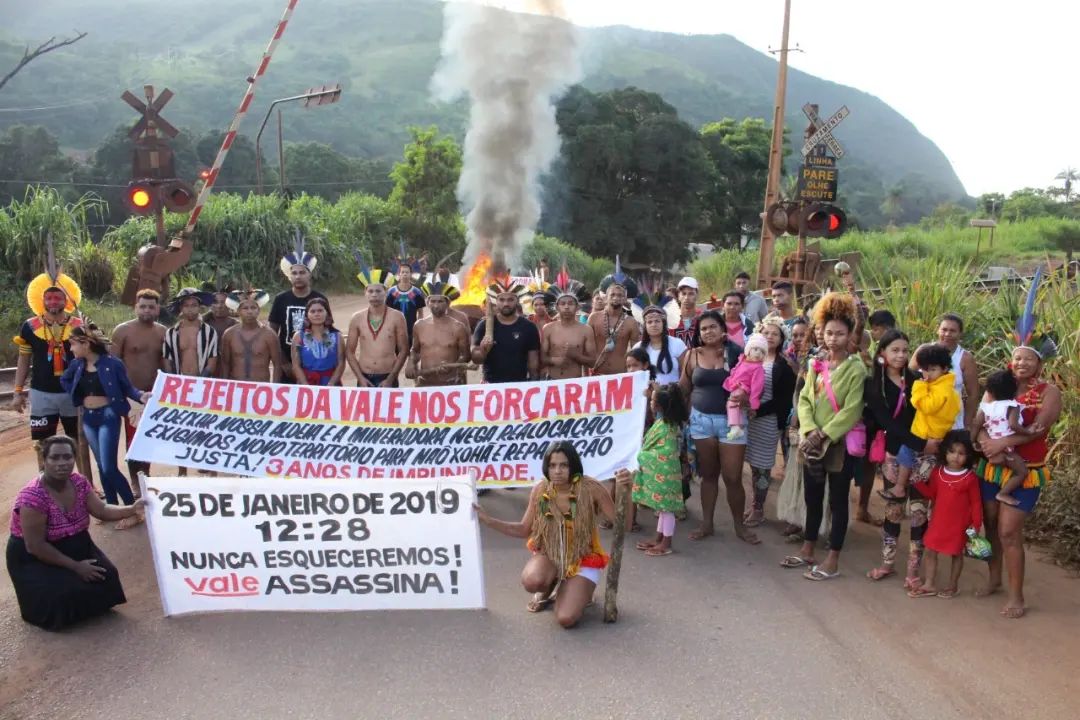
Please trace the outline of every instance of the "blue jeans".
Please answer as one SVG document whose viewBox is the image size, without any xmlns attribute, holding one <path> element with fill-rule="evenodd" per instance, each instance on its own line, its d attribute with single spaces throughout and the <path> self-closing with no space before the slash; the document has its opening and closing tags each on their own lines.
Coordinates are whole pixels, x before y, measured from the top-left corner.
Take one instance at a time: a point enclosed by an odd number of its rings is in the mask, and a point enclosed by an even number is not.
<svg viewBox="0 0 1080 720">
<path fill-rule="evenodd" d="M 118 496 L 127 505 L 134 504 L 134 497 L 127 480 L 117 466 L 117 459 L 122 419 L 110 406 L 94 409 L 83 409 L 82 419 L 84 432 L 89 446 L 95 457 L 106 499 L 109 504 L 117 504 Z"/>
</svg>

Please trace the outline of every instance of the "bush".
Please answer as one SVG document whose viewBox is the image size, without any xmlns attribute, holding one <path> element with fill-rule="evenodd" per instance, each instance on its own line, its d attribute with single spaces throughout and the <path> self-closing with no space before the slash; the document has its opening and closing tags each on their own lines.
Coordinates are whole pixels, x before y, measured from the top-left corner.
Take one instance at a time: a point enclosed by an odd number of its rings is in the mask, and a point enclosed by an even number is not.
<svg viewBox="0 0 1080 720">
<path fill-rule="evenodd" d="M 64 267 L 71 273 L 86 297 L 99 299 L 113 291 L 116 274 L 114 268 L 120 264 L 121 258 L 115 253 L 111 253 L 107 246 L 96 244 L 89 240 L 80 245 L 72 245 L 66 248 L 63 261 Z"/>
</svg>

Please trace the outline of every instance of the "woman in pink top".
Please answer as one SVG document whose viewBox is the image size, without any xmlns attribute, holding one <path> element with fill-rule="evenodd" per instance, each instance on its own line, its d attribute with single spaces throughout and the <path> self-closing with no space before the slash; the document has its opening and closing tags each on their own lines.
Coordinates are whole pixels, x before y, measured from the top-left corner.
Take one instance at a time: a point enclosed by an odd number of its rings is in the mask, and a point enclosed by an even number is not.
<svg viewBox="0 0 1080 720">
<path fill-rule="evenodd" d="M 43 441 L 44 472 L 18 493 L 12 512 L 6 562 L 24 620 L 48 630 L 58 630 L 87 618 L 99 615 L 126 601 L 117 570 L 91 539 L 88 531 L 90 515 L 107 522 L 132 517 L 143 507 L 142 499 L 127 507 L 106 505 L 83 476 L 74 472 L 75 443 L 67 436 L 54 436 Z"/>
</svg>

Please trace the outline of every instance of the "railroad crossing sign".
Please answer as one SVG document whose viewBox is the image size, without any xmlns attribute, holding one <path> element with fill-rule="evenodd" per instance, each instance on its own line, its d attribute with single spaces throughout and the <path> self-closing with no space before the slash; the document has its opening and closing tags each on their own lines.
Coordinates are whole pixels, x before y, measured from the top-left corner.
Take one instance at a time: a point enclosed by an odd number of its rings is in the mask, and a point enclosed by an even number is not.
<svg viewBox="0 0 1080 720">
<path fill-rule="evenodd" d="M 836 158 L 843 158 L 844 150 L 830 133 L 851 113 L 845 104 L 823 123 L 817 113 L 815 105 L 807 104 L 802 108 L 804 113 L 817 130 L 806 140 L 802 148 L 802 156 L 808 156 L 817 145 L 824 143 L 832 152 Z"/>
<path fill-rule="evenodd" d="M 145 103 L 129 91 L 125 91 L 121 98 L 143 116 L 133 127 L 128 136 L 133 140 L 139 140 L 144 134 L 153 138 L 154 130 L 159 130 L 170 137 L 176 137 L 179 132 L 175 127 L 160 117 L 159 112 L 173 96 L 172 90 L 166 89 L 154 99 L 150 87 L 148 97 L 148 102 Z"/>
</svg>

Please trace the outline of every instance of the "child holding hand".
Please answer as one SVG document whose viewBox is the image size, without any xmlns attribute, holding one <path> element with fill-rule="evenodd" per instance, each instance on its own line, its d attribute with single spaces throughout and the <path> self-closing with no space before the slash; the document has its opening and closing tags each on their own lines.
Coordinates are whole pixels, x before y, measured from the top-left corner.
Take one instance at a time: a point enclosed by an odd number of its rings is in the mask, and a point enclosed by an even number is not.
<svg viewBox="0 0 1080 720">
<path fill-rule="evenodd" d="M 982 501 L 979 480 L 971 468 L 977 458 L 967 431 L 954 430 L 948 432 L 942 440 L 938 450 L 938 465 L 932 470 L 929 481 L 920 486 L 920 492 L 933 501 L 928 528 L 924 539 L 925 553 L 923 569 L 924 575 L 922 584 L 908 591 L 909 598 L 922 598 L 935 596 L 950 599 L 958 593 L 958 582 L 962 569 L 968 527 L 980 529 L 983 523 Z M 935 586 L 939 553 L 952 557 L 949 582 L 940 592 Z"/>
</svg>

